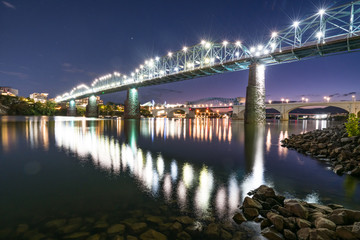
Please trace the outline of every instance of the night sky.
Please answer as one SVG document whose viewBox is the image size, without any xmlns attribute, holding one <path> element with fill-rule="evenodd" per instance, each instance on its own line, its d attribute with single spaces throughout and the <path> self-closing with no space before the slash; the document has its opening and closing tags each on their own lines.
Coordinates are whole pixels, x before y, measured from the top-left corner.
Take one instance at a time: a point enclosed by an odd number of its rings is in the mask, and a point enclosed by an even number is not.
<svg viewBox="0 0 360 240">
<path fill-rule="evenodd" d="M 51 97 L 64 93 L 80 83 L 91 84 L 94 78 L 115 71 L 129 75 L 132 71 L 147 59 L 164 55 L 169 51 L 175 51 L 198 43 L 203 39 L 222 42 L 223 40 L 232 41 L 240 40 L 247 45 L 257 45 L 269 37 L 273 30 L 280 30 L 292 24 L 293 20 L 297 20 L 313 14 L 323 7 L 329 7 L 349 2 L 350 1 L 288 0 L 231 0 L 215 1 L 185 0 L 181 1 L 163 0 L 145 0 L 141 1 L 109 0 L 0 0 L 0 86 L 10 86 L 19 90 L 19 95 L 26 96 L 33 92 L 49 92 Z M 357 92 L 357 99 L 360 99 L 360 52 L 271 66 L 266 69 L 266 87 L 267 99 L 278 100 L 283 97 L 298 101 L 304 95 L 312 101 L 322 100 L 324 96 L 333 96 L 332 100 L 350 100 L 353 92 Z M 158 102 L 176 103 L 208 97 L 232 97 L 245 96 L 248 77 L 248 70 L 203 78 L 149 87 L 140 88 L 139 92 L 142 103 L 153 99 Z M 126 95 L 124 91 L 101 97 L 106 101 L 123 102 Z"/>
</svg>

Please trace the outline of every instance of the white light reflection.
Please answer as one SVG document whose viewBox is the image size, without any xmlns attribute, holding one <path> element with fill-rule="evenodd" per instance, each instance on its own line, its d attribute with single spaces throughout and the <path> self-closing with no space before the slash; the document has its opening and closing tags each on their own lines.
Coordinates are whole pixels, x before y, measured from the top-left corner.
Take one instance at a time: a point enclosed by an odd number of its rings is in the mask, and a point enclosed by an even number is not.
<svg viewBox="0 0 360 240">
<path fill-rule="evenodd" d="M 226 204 L 226 197 L 227 199 L 226 193 L 226 189 L 224 187 L 220 187 L 217 192 L 216 197 L 216 210 L 220 218 L 224 217 L 226 214 L 227 207 Z"/>
<path fill-rule="evenodd" d="M 214 181 L 212 171 L 210 171 L 204 166 L 200 172 L 199 181 L 199 185 L 196 192 L 195 199 L 195 205 L 197 209 L 198 209 L 200 213 L 206 212 L 208 209 L 210 204 L 210 200 L 213 187 L 213 183 Z"/>
<path fill-rule="evenodd" d="M 193 179 L 194 177 L 193 168 L 190 164 L 186 163 L 185 163 L 183 167 L 183 180 L 185 184 L 186 187 L 188 188 L 192 186 Z"/>
<path fill-rule="evenodd" d="M 171 177 L 173 181 L 176 181 L 177 180 L 178 172 L 178 167 L 176 161 L 177 160 L 173 160 L 171 163 Z"/>
</svg>

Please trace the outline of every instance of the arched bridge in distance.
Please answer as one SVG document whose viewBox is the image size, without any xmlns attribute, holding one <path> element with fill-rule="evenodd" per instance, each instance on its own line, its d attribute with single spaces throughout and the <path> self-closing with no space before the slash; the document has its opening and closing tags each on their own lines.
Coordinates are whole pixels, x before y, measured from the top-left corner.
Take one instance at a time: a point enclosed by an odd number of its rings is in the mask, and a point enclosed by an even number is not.
<svg viewBox="0 0 360 240">
<path fill-rule="evenodd" d="M 201 109 L 208 109 L 229 108 L 229 112 L 232 112 L 233 119 L 244 120 L 246 105 L 234 98 L 206 98 L 195 101 L 189 102 L 185 105 L 176 106 L 168 107 L 162 107 L 152 108 L 151 111 L 154 116 L 158 116 L 160 115 L 168 117 L 174 117 L 174 113 L 180 110 L 188 116 L 193 118 L 196 114 L 196 110 Z M 340 108 L 350 113 L 353 113 L 357 115 L 360 111 L 360 102 L 352 100 L 353 101 L 319 102 L 301 102 L 279 103 L 272 103 L 266 104 L 266 109 L 274 109 L 278 111 L 280 115 L 280 120 L 285 121 L 289 121 L 289 113 L 293 110 L 304 107 L 335 107 Z"/>
<path fill-rule="evenodd" d="M 341 53 L 348 53 L 357 51 L 360 47 L 360 0 L 346 4 L 329 9 L 320 9 L 314 14 L 300 21 L 296 21 L 281 31 L 271 32 L 267 41 L 257 46 L 249 46 L 245 43 L 238 41 L 231 42 L 225 41 L 219 43 L 205 40 L 191 47 L 184 47 L 178 51 L 169 53 L 161 57 L 156 57 L 147 60 L 132 72 L 126 75 L 116 72 L 95 79 L 90 85 L 82 84 L 63 94 L 56 97 L 56 102 L 69 102 L 68 115 L 74 115 L 76 111 L 74 99 L 89 97 L 87 116 L 97 116 L 96 95 L 127 90 L 127 98 L 125 102 L 125 118 L 140 118 L 138 95 L 138 88 L 147 86 L 192 79 L 212 75 L 249 69 L 249 77 L 246 95 L 246 102 L 244 116 L 247 123 L 261 122 L 265 120 L 265 66 L 285 63 Z"/>
</svg>

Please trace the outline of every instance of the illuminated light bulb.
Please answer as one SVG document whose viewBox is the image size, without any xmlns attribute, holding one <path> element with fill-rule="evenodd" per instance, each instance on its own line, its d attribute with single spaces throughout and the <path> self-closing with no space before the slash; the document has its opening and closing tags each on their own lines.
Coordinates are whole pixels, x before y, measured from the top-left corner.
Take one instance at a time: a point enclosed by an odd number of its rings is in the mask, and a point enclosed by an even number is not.
<svg viewBox="0 0 360 240">
<path fill-rule="evenodd" d="M 258 45 L 257 49 L 259 50 L 257 51 L 261 51 L 263 49 L 263 45 Z"/>
<path fill-rule="evenodd" d="M 172 52 L 168 52 L 168 56 L 171 57 L 172 57 L 173 52 L 172 54 Z"/>
<path fill-rule="evenodd" d="M 319 40 L 323 35 L 323 34 L 320 30 L 319 33 L 318 31 L 316 35 Z"/>
<path fill-rule="evenodd" d="M 139 71 L 139 69 L 136 69 L 135 72 L 138 73 Z"/>
<path fill-rule="evenodd" d="M 238 52 L 236 52 L 235 55 L 237 57 L 239 57 L 240 53 Z"/>
<path fill-rule="evenodd" d="M 228 44 L 228 41 L 225 40 L 225 42 L 224 40 L 222 44 L 225 46 Z"/>
<path fill-rule="evenodd" d="M 260 56 L 260 52 L 256 52 L 255 55 L 255 56 L 259 57 L 257 56 Z"/>
<path fill-rule="evenodd" d="M 142 65 L 140 65 L 140 69 L 143 69 L 144 66 Z"/>
<path fill-rule="evenodd" d="M 298 21 L 294 21 L 293 23 L 293 27 L 297 28 L 299 26 L 300 22 Z"/>
<path fill-rule="evenodd" d="M 149 63 L 147 59 L 145 62 L 145 64 L 148 64 Z"/>
<path fill-rule="evenodd" d="M 158 61 L 161 59 L 159 57 L 155 57 L 155 60 Z"/>
<path fill-rule="evenodd" d="M 212 63 L 216 62 L 215 61 L 215 58 L 211 58 L 210 61 Z"/>
<path fill-rule="evenodd" d="M 201 40 L 201 45 L 205 45 L 206 41 L 205 40 Z"/>
<path fill-rule="evenodd" d="M 272 35 L 271 35 L 273 38 L 278 36 L 278 33 L 276 32 L 272 32 Z"/>
<path fill-rule="evenodd" d="M 275 43 L 271 43 L 270 45 L 273 50 L 276 46 L 276 44 Z"/>
<path fill-rule="evenodd" d="M 251 53 L 253 53 L 257 50 L 256 49 L 255 47 L 251 47 L 250 50 Z"/>
<path fill-rule="evenodd" d="M 161 75 L 165 73 L 164 72 L 163 70 L 159 70 L 161 71 L 159 72 Z"/>
<path fill-rule="evenodd" d="M 324 15 L 325 14 L 325 10 L 324 9 L 320 9 L 318 13 L 320 16 Z"/>
<path fill-rule="evenodd" d="M 268 54 L 269 52 L 268 48 L 267 50 L 266 48 L 264 51 L 264 54 Z"/>
<path fill-rule="evenodd" d="M 209 49 L 211 47 L 211 43 L 210 42 L 206 42 L 205 44 L 205 48 Z"/>
<path fill-rule="evenodd" d="M 237 45 L 235 46 L 241 46 L 241 42 L 239 41 L 238 40 L 235 44 Z"/>
<path fill-rule="evenodd" d="M 176 68 L 175 66 L 174 71 L 178 72 L 179 70 L 177 66 Z"/>
<path fill-rule="evenodd" d="M 206 63 L 206 64 L 210 62 L 210 59 L 209 58 L 205 58 L 204 62 Z"/>
<path fill-rule="evenodd" d="M 183 47 L 183 51 L 185 52 L 189 49 L 187 47 Z"/>
<path fill-rule="evenodd" d="M 132 71 L 131 76 L 135 76 L 135 72 L 134 74 Z"/>
</svg>

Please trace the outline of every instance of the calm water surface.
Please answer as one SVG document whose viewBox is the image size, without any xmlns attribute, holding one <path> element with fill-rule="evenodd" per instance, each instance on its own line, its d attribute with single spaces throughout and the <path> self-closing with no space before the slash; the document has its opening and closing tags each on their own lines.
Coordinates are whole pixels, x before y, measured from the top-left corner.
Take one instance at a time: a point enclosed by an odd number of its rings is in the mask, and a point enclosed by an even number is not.
<svg viewBox="0 0 360 240">
<path fill-rule="evenodd" d="M 280 140 L 290 135 L 330 126 L 333 122 L 319 121 L 293 121 L 286 123 L 271 121 L 260 127 L 244 127 L 243 122 L 224 119 L 191 120 L 187 119 L 143 119 L 139 121 L 106 120 L 65 117 L 1 117 L 0 122 L 0 226 L 15 226 L 20 223 L 41 221 L 47 218 L 55 218 L 67 215 L 88 216 L 114 211 L 118 211 L 129 217 L 134 210 L 150 211 L 164 205 L 175 214 L 181 212 L 192 215 L 200 220 L 213 216 L 218 219 L 226 219 L 232 216 L 247 193 L 262 184 L 272 185 L 279 193 L 309 201 L 324 203 L 336 202 L 351 208 L 360 209 L 360 187 L 359 180 L 349 176 L 338 176 L 329 170 L 325 164 L 306 156 L 280 146 Z"/>
</svg>

